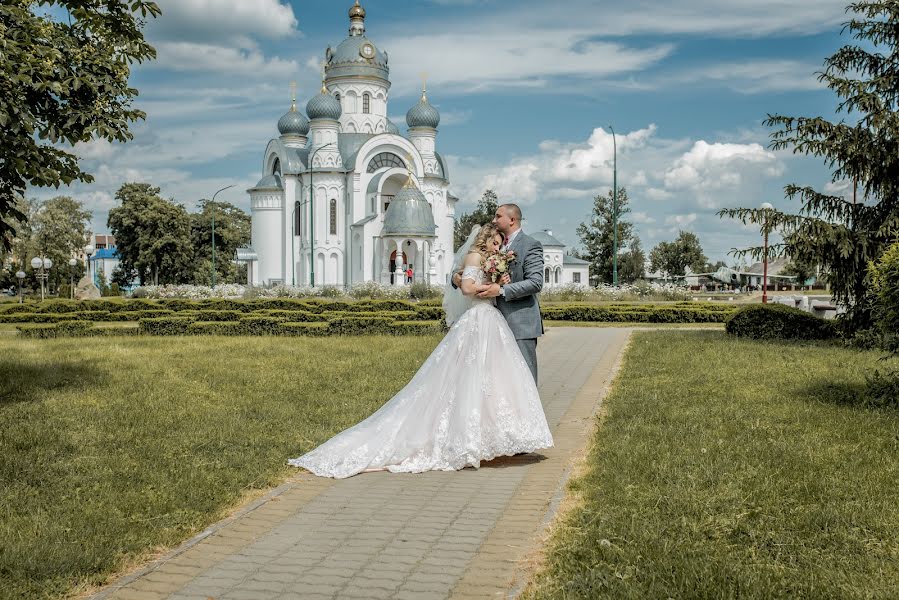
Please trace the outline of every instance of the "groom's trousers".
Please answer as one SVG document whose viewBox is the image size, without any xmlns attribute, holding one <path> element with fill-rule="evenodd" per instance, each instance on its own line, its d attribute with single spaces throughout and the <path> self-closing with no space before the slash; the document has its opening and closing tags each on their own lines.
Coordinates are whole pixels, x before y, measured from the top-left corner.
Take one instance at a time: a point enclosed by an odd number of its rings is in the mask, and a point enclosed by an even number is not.
<svg viewBox="0 0 899 600">
<path fill-rule="evenodd" d="M 537 338 L 531 339 L 517 339 L 516 341 L 521 352 L 533 376 L 535 383 L 538 381 L 537 360 L 536 348 L 537 346 Z"/>
</svg>

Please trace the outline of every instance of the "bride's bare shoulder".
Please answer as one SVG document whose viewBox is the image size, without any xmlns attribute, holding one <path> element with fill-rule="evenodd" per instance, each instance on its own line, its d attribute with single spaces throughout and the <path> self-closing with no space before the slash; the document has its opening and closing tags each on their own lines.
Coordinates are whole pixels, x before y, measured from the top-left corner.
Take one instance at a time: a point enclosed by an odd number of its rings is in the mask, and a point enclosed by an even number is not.
<svg viewBox="0 0 899 600">
<path fill-rule="evenodd" d="M 463 266 L 480 266 L 481 262 L 481 255 L 475 252 L 471 252 L 465 255 Z"/>
</svg>

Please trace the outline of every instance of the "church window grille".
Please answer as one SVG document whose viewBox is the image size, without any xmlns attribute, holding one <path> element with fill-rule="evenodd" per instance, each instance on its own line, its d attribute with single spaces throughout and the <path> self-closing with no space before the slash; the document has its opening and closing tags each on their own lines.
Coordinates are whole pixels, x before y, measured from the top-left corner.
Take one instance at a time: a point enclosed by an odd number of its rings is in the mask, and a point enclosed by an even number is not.
<svg viewBox="0 0 899 600">
<path fill-rule="evenodd" d="M 272 174 L 281 176 L 281 170 L 280 161 L 277 157 L 274 161 L 272 169 Z"/>
<path fill-rule="evenodd" d="M 365 114 L 369 114 L 371 106 L 371 98 L 370 94 L 366 93 L 363 96 L 363 111 L 361 111 Z"/>
<path fill-rule="evenodd" d="M 554 277 L 554 283 L 559 284 L 560 282 L 560 274 L 561 272 L 558 268 L 555 272 Z"/>
<path fill-rule="evenodd" d="M 330 203 L 329 215 L 330 219 L 330 235 L 337 235 L 337 201 L 331 198 Z"/>
<path fill-rule="evenodd" d="M 572 274 L 573 276 L 573 283 L 578 284 L 582 283 L 581 282 L 581 273 L 577 272 L 576 272 Z"/>
<path fill-rule="evenodd" d="M 338 102 L 342 101 L 341 100 L 341 96 L 340 93 L 335 93 L 335 97 Z"/>
<path fill-rule="evenodd" d="M 547 268 L 545 268 L 544 277 L 544 283 L 550 283 L 550 270 L 547 266 Z"/>
<path fill-rule="evenodd" d="M 395 154 L 388 152 L 384 152 L 378 154 L 372 158 L 367 167 L 367 173 L 373 173 L 382 168 L 398 168 L 405 169 L 406 166 L 403 160 Z"/>
<path fill-rule="evenodd" d="M 390 202 L 394 199 L 394 195 L 382 195 L 383 203 L 383 209 L 386 213 L 386 211 L 389 206 Z"/>
</svg>

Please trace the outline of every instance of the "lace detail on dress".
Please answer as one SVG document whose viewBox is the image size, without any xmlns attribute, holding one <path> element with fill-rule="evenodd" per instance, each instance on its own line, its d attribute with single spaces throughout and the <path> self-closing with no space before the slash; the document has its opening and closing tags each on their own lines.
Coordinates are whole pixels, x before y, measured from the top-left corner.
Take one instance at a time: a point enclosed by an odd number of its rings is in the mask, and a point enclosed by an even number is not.
<svg viewBox="0 0 899 600">
<path fill-rule="evenodd" d="M 487 282 L 486 274 L 484 272 L 480 267 L 474 266 L 468 266 L 463 269 L 461 277 L 463 279 L 469 279 L 474 281 L 478 284 L 482 284 Z"/>
</svg>

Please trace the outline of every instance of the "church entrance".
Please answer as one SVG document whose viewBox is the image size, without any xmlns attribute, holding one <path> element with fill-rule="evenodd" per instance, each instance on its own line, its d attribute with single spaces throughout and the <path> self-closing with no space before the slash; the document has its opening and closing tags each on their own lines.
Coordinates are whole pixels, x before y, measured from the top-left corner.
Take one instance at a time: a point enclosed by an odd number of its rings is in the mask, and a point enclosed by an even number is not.
<svg viewBox="0 0 899 600">
<path fill-rule="evenodd" d="M 390 283 L 391 285 L 395 284 L 395 280 L 396 260 L 397 253 L 394 249 L 390 257 L 389 266 L 389 271 Z M 405 269 L 405 265 L 409 264 L 407 261 L 407 256 L 405 252 L 402 255 L 402 261 L 401 265 Z"/>
</svg>

